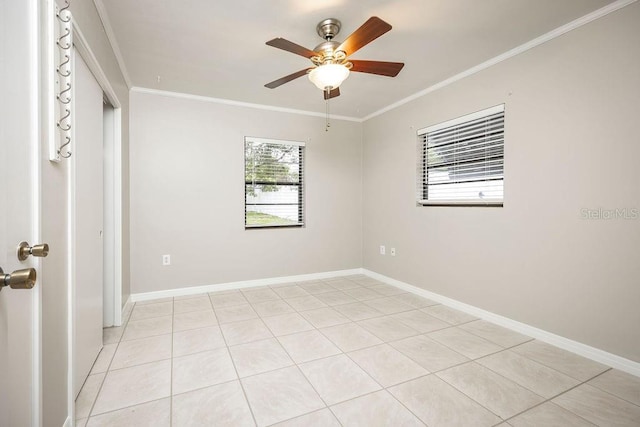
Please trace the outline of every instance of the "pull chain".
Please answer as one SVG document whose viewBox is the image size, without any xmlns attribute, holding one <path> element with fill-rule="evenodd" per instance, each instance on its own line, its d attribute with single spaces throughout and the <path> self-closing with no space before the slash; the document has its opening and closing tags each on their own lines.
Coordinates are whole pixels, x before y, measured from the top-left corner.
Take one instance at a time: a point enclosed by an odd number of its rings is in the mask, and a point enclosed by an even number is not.
<svg viewBox="0 0 640 427">
<path fill-rule="evenodd" d="M 325 131 L 328 132 L 330 125 L 329 116 L 330 118 L 330 110 L 329 106 L 330 98 L 330 90 L 328 87 L 326 90 L 325 88 L 326 94 L 326 122 Z"/>
</svg>

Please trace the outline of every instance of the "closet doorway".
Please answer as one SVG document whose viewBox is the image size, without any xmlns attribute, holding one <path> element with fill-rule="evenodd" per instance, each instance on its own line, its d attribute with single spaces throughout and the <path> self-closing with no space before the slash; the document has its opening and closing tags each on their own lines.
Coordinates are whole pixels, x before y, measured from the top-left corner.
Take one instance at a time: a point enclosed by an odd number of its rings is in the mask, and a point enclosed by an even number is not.
<svg viewBox="0 0 640 427">
<path fill-rule="evenodd" d="M 122 305 L 121 288 L 121 256 L 122 250 L 121 227 L 121 108 L 109 83 L 94 57 L 84 43 L 76 42 L 73 57 L 73 115 L 74 143 L 70 170 L 69 219 L 71 227 L 70 246 L 71 293 L 70 330 L 72 338 L 70 367 L 71 399 L 75 400 L 103 346 L 103 327 L 120 325 Z"/>
</svg>

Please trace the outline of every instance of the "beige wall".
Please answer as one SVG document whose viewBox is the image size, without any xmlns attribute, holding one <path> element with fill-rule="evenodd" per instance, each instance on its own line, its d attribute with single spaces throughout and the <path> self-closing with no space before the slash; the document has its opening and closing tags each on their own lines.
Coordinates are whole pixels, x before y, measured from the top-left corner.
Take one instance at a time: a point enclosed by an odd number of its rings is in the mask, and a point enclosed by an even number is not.
<svg viewBox="0 0 640 427">
<path fill-rule="evenodd" d="M 640 362 L 640 263 L 638 257 L 640 242 L 640 219 L 586 220 L 581 218 L 581 208 L 640 208 L 640 181 L 639 174 L 640 145 L 637 124 L 640 113 L 640 4 L 636 3 L 511 59 L 366 122 L 363 131 L 364 232 L 363 249 L 364 267 L 388 276 L 607 351 Z M 505 193 L 504 208 L 421 207 L 415 206 L 416 129 L 505 102 L 506 106 Z M 378 255 L 378 245 L 398 248 L 396 257 Z"/>
<path fill-rule="evenodd" d="M 323 118 L 225 105 L 195 100 L 181 99 L 133 91 L 131 97 L 131 273 L 132 294 L 192 286 L 356 268 L 362 266 L 361 253 L 361 123 L 333 120 L 330 132 L 325 132 Z M 306 228 L 244 230 L 244 136 L 306 141 Z M 171 266 L 162 266 L 162 254 L 171 254 Z"/>
</svg>

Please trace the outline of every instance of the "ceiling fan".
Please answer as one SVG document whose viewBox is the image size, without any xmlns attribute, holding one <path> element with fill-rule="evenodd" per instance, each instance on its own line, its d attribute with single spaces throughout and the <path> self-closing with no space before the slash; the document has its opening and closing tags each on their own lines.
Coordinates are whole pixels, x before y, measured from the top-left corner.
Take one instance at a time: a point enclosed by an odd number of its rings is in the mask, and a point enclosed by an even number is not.
<svg viewBox="0 0 640 427">
<path fill-rule="evenodd" d="M 339 86 L 349 75 L 350 71 L 374 74 L 391 77 L 395 77 L 403 67 L 405 63 L 348 59 L 351 55 L 374 40 L 392 29 L 391 25 L 377 17 L 371 17 L 342 43 L 333 40 L 340 30 L 341 22 L 334 18 L 325 19 L 317 25 L 316 31 L 325 41 L 311 50 L 282 38 L 276 38 L 267 42 L 267 45 L 300 55 L 311 60 L 314 65 L 266 84 L 265 87 L 273 89 L 307 74 L 309 78 L 319 89 L 323 90 L 325 100 L 336 97 L 340 95 Z"/>
</svg>

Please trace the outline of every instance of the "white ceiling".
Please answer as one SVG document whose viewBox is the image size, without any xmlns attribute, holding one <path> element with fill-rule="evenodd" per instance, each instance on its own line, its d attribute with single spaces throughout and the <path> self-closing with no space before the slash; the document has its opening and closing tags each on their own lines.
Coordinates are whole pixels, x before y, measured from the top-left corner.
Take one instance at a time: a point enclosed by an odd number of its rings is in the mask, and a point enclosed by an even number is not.
<svg viewBox="0 0 640 427">
<path fill-rule="evenodd" d="M 393 25 L 392 30 L 354 54 L 352 58 L 404 62 L 405 66 L 396 79 L 354 72 L 341 86 L 341 96 L 330 101 L 332 114 L 361 118 L 548 32 L 608 4 L 611 0 L 281 0 L 102 0 L 128 73 L 133 86 L 323 113 L 326 109 L 322 94 L 305 76 L 275 89 L 266 89 L 263 84 L 312 65 L 303 57 L 267 46 L 265 42 L 276 37 L 282 37 L 311 49 L 322 41 L 315 31 L 316 23 L 332 16 L 342 21 L 343 28 L 335 40 L 342 41 L 371 16 L 377 16 Z"/>
</svg>

